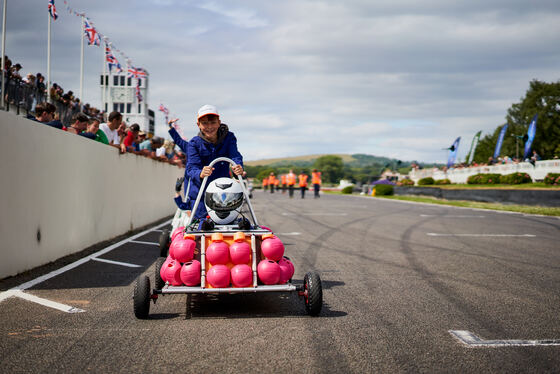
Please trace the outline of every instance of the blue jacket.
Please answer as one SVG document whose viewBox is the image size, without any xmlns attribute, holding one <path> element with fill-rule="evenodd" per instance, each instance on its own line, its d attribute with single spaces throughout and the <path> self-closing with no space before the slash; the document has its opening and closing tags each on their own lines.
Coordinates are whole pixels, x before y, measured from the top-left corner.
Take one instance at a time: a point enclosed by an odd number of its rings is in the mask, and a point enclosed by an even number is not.
<svg viewBox="0 0 560 374">
<path fill-rule="evenodd" d="M 224 138 L 216 144 L 211 143 L 198 136 L 193 137 L 188 143 L 187 152 L 187 157 L 186 176 L 190 177 L 191 184 L 189 192 L 189 199 L 193 208 L 202 182 L 200 175 L 203 167 L 208 165 L 215 159 L 221 157 L 228 157 L 237 164 L 243 166 L 243 159 L 237 148 L 237 140 L 233 133 L 228 131 Z M 214 170 L 208 178 L 206 186 L 212 181 L 220 177 L 229 177 L 229 162 L 220 162 L 214 165 Z M 202 196 L 197 210 L 194 217 L 198 219 L 205 218 L 207 213 L 204 203 L 204 196 Z"/>
<path fill-rule="evenodd" d="M 187 156 L 188 141 L 184 140 L 179 134 L 176 130 L 175 128 L 171 127 L 168 131 L 168 132 L 172 138 L 176 145 L 178 145 L 182 152 Z M 185 168 L 184 182 L 183 186 L 184 190 L 185 195 L 186 194 L 189 181 L 189 177 L 187 173 L 187 169 Z M 181 207 L 181 206 L 185 207 L 184 202 L 180 207 L 178 203 L 179 208 L 185 210 L 185 209 Z M 187 202 L 189 201 L 187 198 Z"/>
</svg>

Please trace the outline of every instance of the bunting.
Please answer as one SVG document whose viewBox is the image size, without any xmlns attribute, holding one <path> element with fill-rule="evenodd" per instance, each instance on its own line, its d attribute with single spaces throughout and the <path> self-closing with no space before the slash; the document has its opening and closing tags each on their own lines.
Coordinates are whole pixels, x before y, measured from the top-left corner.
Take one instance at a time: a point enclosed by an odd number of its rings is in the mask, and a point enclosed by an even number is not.
<svg viewBox="0 0 560 374">
<path fill-rule="evenodd" d="M 168 108 L 167 108 L 162 104 L 160 104 L 159 109 L 159 111 L 163 112 L 165 115 L 166 123 L 170 122 L 169 121 L 169 112 Z"/>
<path fill-rule="evenodd" d="M 136 87 L 135 91 L 136 97 L 139 103 L 143 101 L 143 98 L 141 94 L 139 81 L 137 81 Z"/>
</svg>

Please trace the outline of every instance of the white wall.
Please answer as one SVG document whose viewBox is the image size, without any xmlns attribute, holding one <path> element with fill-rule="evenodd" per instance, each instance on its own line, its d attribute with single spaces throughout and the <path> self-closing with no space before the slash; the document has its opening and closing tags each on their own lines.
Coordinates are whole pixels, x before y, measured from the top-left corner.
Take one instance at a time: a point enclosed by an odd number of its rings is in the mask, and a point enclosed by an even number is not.
<svg viewBox="0 0 560 374">
<path fill-rule="evenodd" d="M 416 182 L 422 178 L 431 177 L 436 180 L 448 178 L 452 183 L 458 183 L 462 184 L 466 183 L 469 176 L 481 173 L 494 173 L 504 175 L 519 172 L 526 173 L 531 177 L 533 181 L 538 180 L 543 180 L 548 173 L 560 173 L 560 160 L 547 160 L 536 162 L 535 166 L 528 162 L 497 165 L 465 168 L 450 169 L 446 171 L 430 169 L 412 170 L 409 175 L 412 180 Z"/>
<path fill-rule="evenodd" d="M 175 179 L 184 174 L 184 169 L 133 154 L 120 154 L 115 148 L 32 121 L 0 110 L 0 279 L 47 263 L 69 254 L 77 252 L 99 242 L 113 238 L 172 214 L 176 208 L 173 201 Z M 41 234 L 41 241 L 36 240 L 38 229 Z"/>
</svg>

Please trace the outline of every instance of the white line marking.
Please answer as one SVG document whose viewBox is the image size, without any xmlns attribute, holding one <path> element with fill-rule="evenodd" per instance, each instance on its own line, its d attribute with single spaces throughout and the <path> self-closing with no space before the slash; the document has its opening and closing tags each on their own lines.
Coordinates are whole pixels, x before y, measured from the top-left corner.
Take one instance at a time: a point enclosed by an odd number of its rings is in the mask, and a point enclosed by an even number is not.
<svg viewBox="0 0 560 374">
<path fill-rule="evenodd" d="M 290 232 L 286 233 L 278 233 L 278 235 L 288 236 L 292 236 L 301 235 L 301 233 L 299 232 Z"/>
<path fill-rule="evenodd" d="M 451 234 L 431 233 L 427 233 L 428 236 L 450 237 L 536 237 L 536 235 L 530 234 Z"/>
<path fill-rule="evenodd" d="M 346 213 L 331 213 L 327 212 L 323 213 L 288 213 L 284 212 L 286 213 L 282 213 L 282 215 L 287 216 L 295 215 L 308 216 L 345 216 L 348 214 Z"/>
<path fill-rule="evenodd" d="M 19 285 L 1 293 L 0 294 L 0 302 L 6 298 L 13 295 L 10 295 L 6 297 L 5 294 L 11 291 L 24 290 L 51 278 L 57 276 L 82 264 L 92 259 L 102 255 L 111 251 L 116 248 L 145 234 L 154 230 L 152 229 L 148 229 L 133 236 L 114 244 L 99 251 L 74 262 L 61 268 L 27 282 Z M 155 227 L 158 228 L 168 224 L 172 221 L 169 220 Z"/>
<path fill-rule="evenodd" d="M 132 243 L 145 244 L 150 245 L 159 246 L 159 243 L 150 242 L 140 241 L 131 240 L 130 242 Z"/>
<path fill-rule="evenodd" d="M 129 267 L 142 267 L 139 265 L 128 263 L 122 262 L 99 258 L 93 258 L 90 260 L 96 261 L 108 263 L 116 265 L 119 265 Z"/>
<path fill-rule="evenodd" d="M 471 332 L 463 330 L 449 330 L 450 335 L 451 334 L 462 343 L 471 347 L 493 347 L 516 346 L 545 346 L 560 345 L 560 339 L 536 340 L 485 340 L 480 338 Z"/>
<path fill-rule="evenodd" d="M 75 313 L 86 312 L 84 310 L 74 307 L 56 302 L 46 299 L 30 294 L 24 292 L 20 290 L 16 291 L 15 290 L 11 292 L 11 296 L 13 296 L 46 306 L 52 308 L 68 313 Z"/>
<path fill-rule="evenodd" d="M 434 215 L 424 214 L 420 214 L 420 217 L 432 217 L 451 218 L 485 218 L 485 216 L 479 215 L 480 216 L 474 215 Z"/>
<path fill-rule="evenodd" d="M 163 232 L 163 230 L 159 229 L 155 229 L 150 231 L 159 232 Z"/>
</svg>

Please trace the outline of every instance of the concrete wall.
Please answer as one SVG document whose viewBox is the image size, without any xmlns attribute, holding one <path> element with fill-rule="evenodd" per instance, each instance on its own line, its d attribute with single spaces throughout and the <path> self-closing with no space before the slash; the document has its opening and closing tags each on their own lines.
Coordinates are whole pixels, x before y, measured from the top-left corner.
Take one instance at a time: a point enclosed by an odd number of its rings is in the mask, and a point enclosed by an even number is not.
<svg viewBox="0 0 560 374">
<path fill-rule="evenodd" d="M 555 190 L 526 190 L 504 189 L 443 189 L 436 187 L 394 187 L 395 195 L 412 195 L 431 196 L 451 200 L 461 200 L 509 204 L 530 205 L 552 207 L 560 207 L 560 192 Z"/>
<path fill-rule="evenodd" d="M 34 122 L 0 110 L 0 279 L 42 265 L 100 242 L 118 236 L 172 214 L 175 210 L 173 199 L 175 179 L 184 174 L 184 169 L 133 154 L 120 154 L 116 148 Z"/>
</svg>

